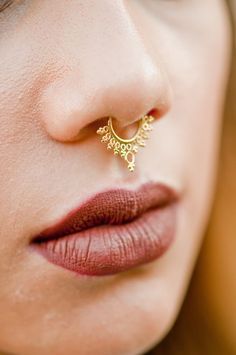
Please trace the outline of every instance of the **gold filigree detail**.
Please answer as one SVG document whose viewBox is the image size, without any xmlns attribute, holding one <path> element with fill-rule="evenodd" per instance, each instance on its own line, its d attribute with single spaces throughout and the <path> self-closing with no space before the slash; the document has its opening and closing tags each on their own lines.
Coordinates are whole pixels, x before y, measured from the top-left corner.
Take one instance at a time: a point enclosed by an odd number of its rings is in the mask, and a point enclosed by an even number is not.
<svg viewBox="0 0 236 355">
<path fill-rule="evenodd" d="M 146 141 L 149 137 L 149 133 L 152 129 L 151 121 L 152 122 L 154 121 L 154 117 L 149 115 L 144 115 L 139 121 L 139 126 L 137 131 L 135 135 L 130 139 L 124 139 L 118 136 L 114 130 L 112 123 L 112 117 L 109 117 L 107 125 L 101 127 L 97 130 L 97 134 L 101 136 L 101 142 L 107 144 L 107 149 L 113 150 L 114 155 L 118 155 L 126 161 L 129 171 L 133 172 L 135 168 L 135 153 L 136 155 L 140 147 L 146 147 Z"/>
</svg>

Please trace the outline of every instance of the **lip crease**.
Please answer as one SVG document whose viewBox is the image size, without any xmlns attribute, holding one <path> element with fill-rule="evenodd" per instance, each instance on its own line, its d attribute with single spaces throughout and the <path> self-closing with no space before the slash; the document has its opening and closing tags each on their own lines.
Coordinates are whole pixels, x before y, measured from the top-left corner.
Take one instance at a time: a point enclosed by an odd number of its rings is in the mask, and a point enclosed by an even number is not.
<svg viewBox="0 0 236 355">
<path fill-rule="evenodd" d="M 118 188 L 98 193 L 87 200 L 78 207 L 70 212 L 58 222 L 44 230 L 33 238 L 31 246 L 50 262 L 78 274 L 92 276 L 102 276 L 116 274 L 150 262 L 160 257 L 168 250 L 174 239 L 177 221 L 177 204 L 179 197 L 175 190 L 163 184 L 151 182 L 143 185 L 136 190 Z"/>
</svg>

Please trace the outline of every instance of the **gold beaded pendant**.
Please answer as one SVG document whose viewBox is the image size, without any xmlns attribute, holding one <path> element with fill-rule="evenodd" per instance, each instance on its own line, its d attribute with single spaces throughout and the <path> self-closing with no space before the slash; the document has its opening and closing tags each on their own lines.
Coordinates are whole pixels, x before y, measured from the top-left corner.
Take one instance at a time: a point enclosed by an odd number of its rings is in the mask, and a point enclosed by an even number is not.
<svg viewBox="0 0 236 355">
<path fill-rule="evenodd" d="M 101 127 L 97 130 L 97 134 L 101 135 L 101 142 L 107 144 L 107 149 L 113 150 L 114 155 L 118 155 L 122 158 L 127 162 L 129 171 L 133 172 L 135 167 L 135 155 L 138 151 L 139 147 L 146 147 L 145 139 L 146 141 L 149 137 L 149 133 L 152 129 L 151 121 L 154 121 L 154 117 L 149 115 L 144 115 L 139 121 L 139 125 L 138 129 L 136 133 L 132 138 L 128 139 L 124 139 L 118 136 L 114 130 L 112 122 L 112 117 L 109 117 L 107 125 Z"/>
</svg>

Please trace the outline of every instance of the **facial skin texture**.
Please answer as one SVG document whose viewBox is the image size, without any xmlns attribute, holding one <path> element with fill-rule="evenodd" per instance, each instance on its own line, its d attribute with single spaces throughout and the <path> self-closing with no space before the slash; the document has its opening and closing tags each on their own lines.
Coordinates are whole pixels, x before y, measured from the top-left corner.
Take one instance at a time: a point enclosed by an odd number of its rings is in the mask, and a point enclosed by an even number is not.
<svg viewBox="0 0 236 355">
<path fill-rule="evenodd" d="M 221 123 L 221 115 L 228 69 L 230 40 L 228 20 L 224 2 L 217 0 L 198 1 L 130 0 L 89 0 L 37 0 L 17 2 L 0 15 L 0 163 L 2 172 L 0 178 L 0 239 L 0 348 L 3 352 L 22 355 L 73 354 L 123 355 L 140 354 L 161 340 L 172 325 L 180 307 L 199 247 L 208 216 L 213 189 Z M 144 267 L 115 276 L 96 278 L 79 277 L 70 272 L 51 264 L 28 247 L 32 237 L 94 193 L 118 186 L 133 188 L 150 180 L 167 183 L 182 195 L 178 213 L 178 225 L 175 243 L 164 257 Z M 102 146 L 95 132 L 105 116 L 112 115 L 117 118 L 119 125 L 129 130 L 138 117 L 155 108 L 162 118 L 154 122 L 154 132 L 145 149 L 139 154 L 135 173 L 130 174 L 124 165 Z"/>
</svg>

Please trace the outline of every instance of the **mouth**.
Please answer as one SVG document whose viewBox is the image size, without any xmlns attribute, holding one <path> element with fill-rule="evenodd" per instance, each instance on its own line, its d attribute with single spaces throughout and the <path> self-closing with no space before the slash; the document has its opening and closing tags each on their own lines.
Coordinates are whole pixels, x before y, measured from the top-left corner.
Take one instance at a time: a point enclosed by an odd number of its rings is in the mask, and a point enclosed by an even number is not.
<svg viewBox="0 0 236 355">
<path fill-rule="evenodd" d="M 58 222 L 44 230 L 33 238 L 31 246 L 50 262 L 80 275 L 97 276 L 111 275 L 126 271 L 158 259 L 168 250 L 174 239 L 176 229 L 178 196 L 176 192 L 166 185 L 154 183 L 146 183 L 136 190 L 124 189 L 115 189 L 102 192 L 93 196 L 69 213 Z"/>
</svg>

